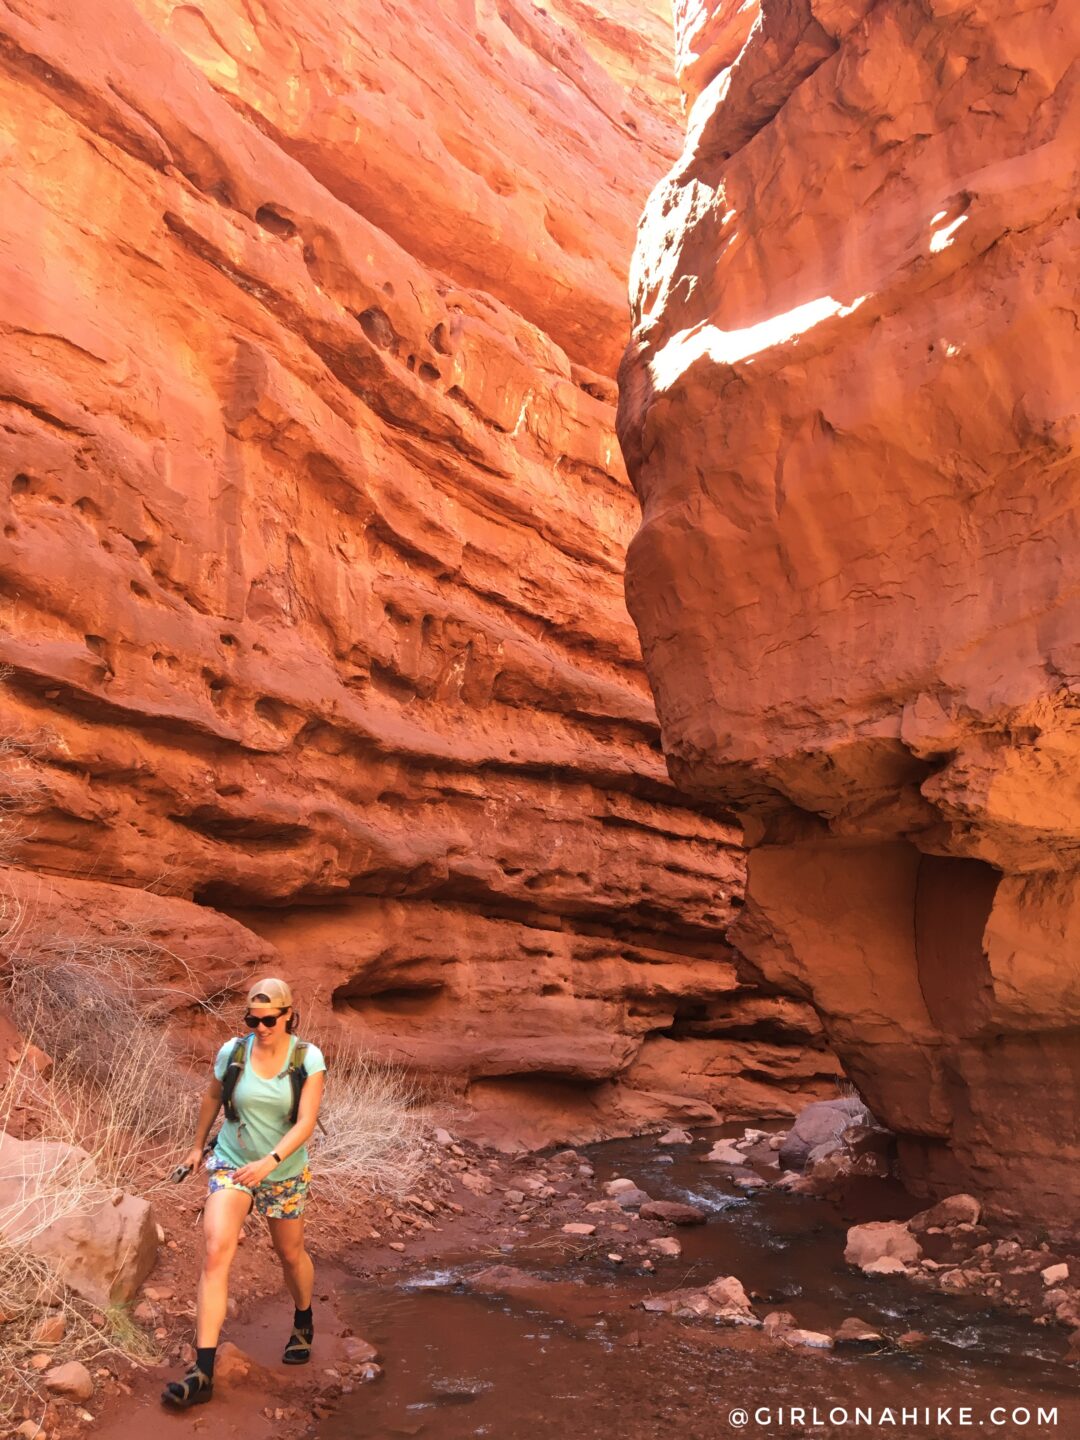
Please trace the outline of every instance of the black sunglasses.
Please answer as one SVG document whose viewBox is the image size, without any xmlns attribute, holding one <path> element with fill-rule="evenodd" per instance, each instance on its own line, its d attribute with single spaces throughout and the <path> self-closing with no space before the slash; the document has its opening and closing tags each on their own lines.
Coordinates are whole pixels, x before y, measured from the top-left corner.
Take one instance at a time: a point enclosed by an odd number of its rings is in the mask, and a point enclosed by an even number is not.
<svg viewBox="0 0 1080 1440">
<path fill-rule="evenodd" d="M 248 1028 L 255 1030 L 258 1026 L 262 1025 L 268 1028 L 273 1028 L 286 1012 L 281 1010 L 278 1014 L 274 1015 L 256 1016 L 249 1013 L 244 1016 L 244 1021 Z"/>
</svg>

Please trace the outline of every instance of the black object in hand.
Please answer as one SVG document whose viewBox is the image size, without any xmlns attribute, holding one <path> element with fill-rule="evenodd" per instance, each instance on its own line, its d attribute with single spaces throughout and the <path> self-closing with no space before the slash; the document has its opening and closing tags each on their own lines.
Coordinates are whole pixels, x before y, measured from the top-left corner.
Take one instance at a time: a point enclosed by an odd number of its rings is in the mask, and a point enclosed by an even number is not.
<svg viewBox="0 0 1080 1440">
<path fill-rule="evenodd" d="M 176 1167 L 169 1177 L 172 1183 L 179 1184 L 189 1176 L 192 1172 L 192 1166 L 186 1164 Z"/>
</svg>

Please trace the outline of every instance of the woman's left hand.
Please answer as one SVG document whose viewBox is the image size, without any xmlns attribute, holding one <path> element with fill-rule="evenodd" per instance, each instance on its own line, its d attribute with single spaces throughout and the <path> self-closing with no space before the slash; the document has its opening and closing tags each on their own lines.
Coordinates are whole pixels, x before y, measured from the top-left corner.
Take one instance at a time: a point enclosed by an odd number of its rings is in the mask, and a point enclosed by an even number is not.
<svg viewBox="0 0 1080 1440">
<path fill-rule="evenodd" d="M 271 1156 L 257 1161 L 251 1162 L 237 1169 L 234 1173 L 234 1182 L 247 1187 L 253 1188 L 262 1183 L 277 1166 L 278 1162 Z"/>
</svg>

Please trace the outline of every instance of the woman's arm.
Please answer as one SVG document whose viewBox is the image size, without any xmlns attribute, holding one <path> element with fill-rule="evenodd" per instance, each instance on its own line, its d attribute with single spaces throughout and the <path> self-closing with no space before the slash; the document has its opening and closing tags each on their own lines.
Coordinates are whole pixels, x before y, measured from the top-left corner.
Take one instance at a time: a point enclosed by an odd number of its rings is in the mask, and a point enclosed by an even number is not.
<svg viewBox="0 0 1080 1440">
<path fill-rule="evenodd" d="M 315 1129 L 325 1084 L 325 1070 L 309 1075 L 302 1088 L 297 1120 L 275 1148 L 281 1161 L 296 1152 L 309 1140 Z M 277 1167 L 279 1160 L 270 1155 L 236 1170 L 234 1179 L 243 1185 L 258 1185 Z"/>
<path fill-rule="evenodd" d="M 205 1146 L 222 1101 L 222 1083 L 213 1075 L 202 1097 L 193 1145 L 182 1163 L 193 1170 L 199 1167 Z"/>
</svg>

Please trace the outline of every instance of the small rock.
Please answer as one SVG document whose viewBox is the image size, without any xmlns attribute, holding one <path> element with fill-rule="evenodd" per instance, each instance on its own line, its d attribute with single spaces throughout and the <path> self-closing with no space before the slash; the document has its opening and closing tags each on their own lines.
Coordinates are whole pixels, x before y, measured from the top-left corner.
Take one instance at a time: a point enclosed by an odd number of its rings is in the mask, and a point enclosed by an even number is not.
<svg viewBox="0 0 1080 1440">
<path fill-rule="evenodd" d="M 64 1337 L 67 1328 L 66 1319 L 63 1312 L 51 1312 L 43 1317 L 38 1323 L 32 1333 L 32 1339 L 35 1344 L 44 1345 L 53 1345 L 59 1343 Z"/>
<path fill-rule="evenodd" d="M 404 1252 L 405 1248 L 406 1248 L 404 1243 L 399 1241 L 393 1241 L 388 1243 L 388 1248 L 399 1253 Z"/>
<path fill-rule="evenodd" d="M 639 1213 L 643 1219 L 649 1219 L 677 1225 L 692 1225 L 703 1224 L 707 1218 L 705 1213 L 697 1207 L 679 1202 L 651 1200 L 641 1206 Z"/>
<path fill-rule="evenodd" d="M 796 1318 L 791 1312 L 783 1311 L 771 1311 L 764 1317 L 763 1328 L 768 1335 L 796 1327 Z"/>
<path fill-rule="evenodd" d="M 617 1195 L 613 1197 L 620 1209 L 630 1211 L 639 1209 L 643 1205 L 649 1203 L 651 1197 L 643 1190 L 635 1186 L 629 1189 L 622 1189 Z"/>
<path fill-rule="evenodd" d="M 135 1320 L 142 1324 L 152 1324 L 156 1318 L 156 1314 L 152 1305 L 146 1301 L 141 1301 L 134 1309 L 132 1313 Z"/>
<path fill-rule="evenodd" d="M 590 1236 L 594 1234 L 597 1227 L 592 1224 L 588 1224 L 580 1222 L 573 1222 L 563 1225 L 562 1230 L 564 1234 L 575 1236 Z"/>
<path fill-rule="evenodd" d="M 27 1419 L 16 1428 L 15 1434 L 27 1440 L 43 1440 L 47 1433 L 34 1419 Z"/>
<path fill-rule="evenodd" d="M 341 1347 L 346 1360 L 351 1365 L 363 1365 L 380 1359 L 378 1349 L 362 1338 L 354 1336 L 347 1336 L 342 1340 Z"/>
<path fill-rule="evenodd" d="M 523 1191 L 516 1189 L 512 1189 L 505 1192 L 505 1199 L 508 1204 L 515 1207 L 519 1207 L 525 1203 L 525 1195 Z"/>
<path fill-rule="evenodd" d="M 1069 1266 L 1065 1263 L 1057 1263 L 1042 1270 L 1041 1275 L 1044 1285 L 1051 1287 L 1069 1279 Z"/>
<path fill-rule="evenodd" d="M 925 1333 L 914 1330 L 902 1333 L 898 1338 L 897 1344 L 904 1349 L 912 1349 L 917 1348 L 927 1343 L 929 1337 Z"/>
<path fill-rule="evenodd" d="M 715 1143 L 712 1148 L 703 1158 L 706 1162 L 714 1162 L 740 1166 L 745 1165 L 745 1156 L 729 1141 L 720 1140 Z"/>
<path fill-rule="evenodd" d="M 660 1136 L 657 1143 L 664 1146 L 683 1145 L 692 1145 L 692 1137 L 686 1130 L 674 1128 Z"/>
<path fill-rule="evenodd" d="M 809 1348 L 828 1349 L 833 1349 L 833 1337 L 823 1332 L 817 1332 L 801 1328 L 793 1328 L 780 1331 L 780 1337 L 785 1343 Z"/>
<path fill-rule="evenodd" d="M 611 1262 L 619 1264 L 623 1263 L 624 1258 L 620 1253 L 611 1252 L 613 1253 L 608 1253 L 607 1258 Z"/>
<path fill-rule="evenodd" d="M 436 1143 L 441 1147 L 448 1148 L 453 1146 L 454 1142 L 453 1138 L 445 1128 L 437 1127 L 434 1131 L 433 1137 Z"/>
<path fill-rule="evenodd" d="M 757 1175 L 752 1174 L 736 1177 L 733 1183 L 738 1187 L 744 1190 L 755 1190 L 767 1187 L 767 1182 Z"/>
<path fill-rule="evenodd" d="M 369 1383 L 378 1379 L 382 1376 L 384 1372 L 382 1367 L 378 1363 L 370 1362 L 361 1367 L 357 1374 L 357 1378 L 363 1383 Z"/>
<path fill-rule="evenodd" d="M 71 1361 L 47 1370 L 43 1377 L 45 1388 L 52 1394 L 65 1399 L 83 1401 L 90 1399 L 94 1393 L 94 1382 L 87 1368 L 81 1362 Z"/>
<path fill-rule="evenodd" d="M 948 1197 L 932 1207 L 911 1217 L 907 1224 L 912 1233 L 917 1234 L 924 1233 L 938 1227 L 945 1228 L 962 1224 L 977 1224 L 981 1215 L 981 1204 L 975 1197 L 962 1193 Z"/>
<path fill-rule="evenodd" d="M 869 1276 L 880 1275 L 909 1274 L 908 1266 L 895 1256 L 882 1256 L 861 1266 L 863 1273 Z"/>
<path fill-rule="evenodd" d="M 836 1332 L 834 1337 L 836 1344 L 848 1344 L 879 1343 L 883 1342 L 883 1336 L 867 1323 L 858 1317 L 847 1317 Z"/>
<path fill-rule="evenodd" d="M 647 1241 L 648 1248 L 655 1253 L 670 1258 L 678 1258 L 683 1250 L 680 1242 L 676 1237 L 658 1237 Z"/>
<path fill-rule="evenodd" d="M 44 1353 L 40 1353 L 32 1356 L 28 1363 L 30 1369 L 37 1371 L 42 1371 L 47 1369 L 53 1363 L 53 1357 Z"/>
<path fill-rule="evenodd" d="M 638 1187 L 634 1181 L 625 1177 L 617 1177 L 605 1183 L 602 1188 L 606 1196 L 614 1197 L 625 1191 L 635 1191 Z"/>
<path fill-rule="evenodd" d="M 866 1273 L 869 1264 L 883 1258 L 892 1258 L 902 1262 L 916 1262 L 921 1256 L 920 1245 L 903 1222 L 870 1222 L 852 1227 L 848 1230 L 844 1258 L 847 1263 L 856 1265 Z M 887 1273 L 877 1269 L 874 1273 Z"/>
</svg>

